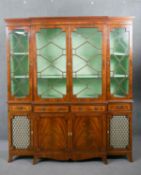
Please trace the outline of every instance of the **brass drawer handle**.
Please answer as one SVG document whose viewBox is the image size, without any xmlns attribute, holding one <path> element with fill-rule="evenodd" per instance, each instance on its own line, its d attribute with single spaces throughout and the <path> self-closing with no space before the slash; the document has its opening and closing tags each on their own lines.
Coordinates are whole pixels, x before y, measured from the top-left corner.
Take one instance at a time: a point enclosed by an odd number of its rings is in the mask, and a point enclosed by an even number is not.
<svg viewBox="0 0 141 175">
<path fill-rule="evenodd" d="M 125 107 L 121 106 L 117 106 L 117 109 L 123 109 Z"/>
<path fill-rule="evenodd" d="M 58 111 L 64 111 L 64 108 L 58 108 Z"/>
<path fill-rule="evenodd" d="M 25 108 L 23 107 L 17 107 L 17 109 L 22 110 Z"/>
<path fill-rule="evenodd" d="M 41 111 L 46 111 L 46 108 L 42 107 L 44 108 L 41 108 Z"/>
<path fill-rule="evenodd" d="M 72 132 L 68 132 L 68 136 L 72 136 Z"/>
</svg>

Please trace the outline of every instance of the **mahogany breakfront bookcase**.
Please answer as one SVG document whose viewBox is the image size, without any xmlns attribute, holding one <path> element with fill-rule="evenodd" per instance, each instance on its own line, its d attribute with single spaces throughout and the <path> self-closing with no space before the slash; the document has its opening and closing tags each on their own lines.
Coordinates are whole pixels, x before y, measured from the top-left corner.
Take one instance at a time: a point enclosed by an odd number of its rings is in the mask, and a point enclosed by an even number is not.
<svg viewBox="0 0 141 175">
<path fill-rule="evenodd" d="M 9 162 L 16 156 L 33 156 L 33 163 L 36 163 L 39 158 L 49 158 L 59 160 L 79 160 L 100 157 L 106 163 L 108 155 L 123 155 L 127 156 L 128 160 L 132 162 L 132 23 L 133 17 L 51 17 L 43 17 L 41 18 L 6 19 L 7 49 L 8 77 L 8 114 L 9 136 Z"/>
</svg>

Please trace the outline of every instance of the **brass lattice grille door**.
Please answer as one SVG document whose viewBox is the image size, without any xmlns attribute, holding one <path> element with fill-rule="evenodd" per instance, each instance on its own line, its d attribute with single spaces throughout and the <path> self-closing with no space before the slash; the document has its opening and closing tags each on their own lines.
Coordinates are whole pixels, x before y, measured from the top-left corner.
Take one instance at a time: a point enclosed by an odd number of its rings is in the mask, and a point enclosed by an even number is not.
<svg viewBox="0 0 141 175">
<path fill-rule="evenodd" d="M 113 98 L 124 98 L 128 97 L 129 93 L 129 81 L 131 77 L 131 74 L 129 78 L 129 76 L 130 66 L 129 68 L 130 52 L 130 31 L 129 31 L 125 28 L 114 28 L 116 29 L 112 29 L 110 33 L 110 93 Z"/>
<path fill-rule="evenodd" d="M 74 97 L 79 98 L 84 98 L 93 98 L 99 99 L 102 95 L 102 83 L 103 85 L 102 78 L 102 51 L 103 47 L 102 46 L 102 32 L 97 28 L 76 28 L 72 33 L 72 60 L 73 64 L 72 66 L 73 86 L 73 93 Z"/>
<path fill-rule="evenodd" d="M 25 98 L 29 96 L 30 94 L 30 85 L 29 61 L 29 35 L 27 31 L 23 29 L 18 29 L 10 32 L 9 36 L 10 42 L 10 76 L 11 80 L 10 85 L 11 96 L 17 98 Z"/>
<path fill-rule="evenodd" d="M 109 134 L 110 148 L 119 149 L 124 149 L 128 147 L 129 143 L 129 120 L 128 116 L 124 115 L 126 116 L 120 116 L 115 115 L 110 118 Z"/>
<path fill-rule="evenodd" d="M 56 28 L 44 28 L 39 30 L 36 34 L 36 44 L 37 64 L 37 96 L 41 98 L 42 99 L 51 99 L 55 98 L 59 99 L 65 97 L 66 95 L 66 44 L 66 32 L 62 31 L 62 29 Z"/>
<path fill-rule="evenodd" d="M 12 137 L 12 147 L 15 149 L 29 149 L 31 146 L 31 122 L 29 118 L 26 116 L 16 115 L 11 119 L 11 123 Z"/>
</svg>

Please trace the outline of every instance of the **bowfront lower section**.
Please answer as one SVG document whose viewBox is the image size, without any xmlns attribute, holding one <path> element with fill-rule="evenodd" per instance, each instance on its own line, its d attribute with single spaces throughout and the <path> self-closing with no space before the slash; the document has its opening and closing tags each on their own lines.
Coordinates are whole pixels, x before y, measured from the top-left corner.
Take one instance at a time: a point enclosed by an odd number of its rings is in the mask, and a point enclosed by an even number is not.
<svg viewBox="0 0 141 175">
<path fill-rule="evenodd" d="M 106 163 L 106 136 L 105 132 L 106 126 L 106 117 L 105 112 L 106 106 L 102 105 L 71 105 L 69 106 L 65 105 L 61 106 L 53 105 L 44 105 L 44 107 L 38 105 L 34 107 L 35 115 L 35 127 L 34 144 L 35 148 L 34 159 L 34 164 L 38 160 L 36 159 L 46 157 L 59 160 L 66 160 L 70 159 L 75 160 L 80 160 L 92 158 L 97 157 L 101 157 Z M 89 113 L 87 112 L 92 111 Z"/>
<path fill-rule="evenodd" d="M 132 130 L 132 103 L 111 102 L 106 104 L 92 104 L 90 105 L 86 104 L 52 105 L 39 104 L 41 105 L 29 105 L 19 104 L 21 105 L 14 104 L 9 106 L 9 138 L 10 142 L 9 144 L 10 148 L 9 153 L 9 161 L 13 159 L 11 158 L 18 155 L 31 155 L 35 157 L 33 163 L 36 163 L 39 158 L 49 158 L 59 160 L 81 160 L 99 157 L 106 163 L 108 155 L 126 155 L 131 162 L 132 160 L 132 136 L 131 138 Z"/>
</svg>

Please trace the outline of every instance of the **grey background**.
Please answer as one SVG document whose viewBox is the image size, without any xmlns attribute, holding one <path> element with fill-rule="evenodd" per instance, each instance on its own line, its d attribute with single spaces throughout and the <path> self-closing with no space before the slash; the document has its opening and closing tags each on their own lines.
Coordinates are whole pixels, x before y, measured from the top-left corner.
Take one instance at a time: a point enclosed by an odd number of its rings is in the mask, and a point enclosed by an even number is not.
<svg viewBox="0 0 141 175">
<path fill-rule="evenodd" d="M 0 0 L 0 139 L 7 139 L 7 72 L 6 65 L 5 32 L 5 27 L 4 18 L 13 18 L 41 16 L 135 16 L 134 24 L 133 41 L 134 42 L 133 49 L 133 88 L 134 100 L 133 123 L 133 132 L 135 135 L 140 134 L 141 136 L 141 0 Z"/>
</svg>

